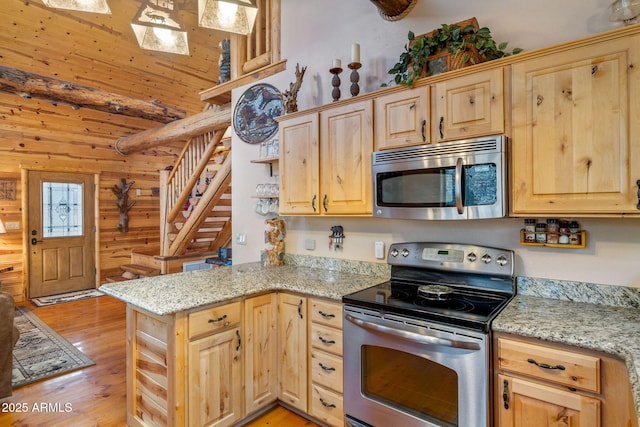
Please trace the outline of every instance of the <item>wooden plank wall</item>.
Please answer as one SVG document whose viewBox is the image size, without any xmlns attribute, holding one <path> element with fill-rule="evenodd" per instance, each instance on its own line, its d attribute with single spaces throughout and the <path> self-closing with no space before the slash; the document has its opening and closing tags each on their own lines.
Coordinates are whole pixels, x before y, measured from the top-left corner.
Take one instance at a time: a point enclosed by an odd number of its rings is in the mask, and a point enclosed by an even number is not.
<svg viewBox="0 0 640 427">
<path fill-rule="evenodd" d="M 156 148 L 124 157 L 115 152 L 114 145 L 118 137 L 133 134 L 161 124 L 144 120 L 83 109 L 75 110 L 65 105 L 53 105 L 47 102 L 0 92 L 0 179 L 15 179 L 17 183 L 16 201 L 0 200 L 0 218 L 4 221 L 19 221 L 21 228 L 0 236 L 0 267 L 13 266 L 15 271 L 1 274 L 2 289 L 11 292 L 19 302 L 28 296 L 22 264 L 29 246 L 23 245 L 22 174 L 23 169 L 51 170 L 99 174 L 98 198 L 99 202 L 98 220 L 100 249 L 99 264 L 101 277 L 119 271 L 119 266 L 129 260 L 131 248 L 159 244 L 159 197 L 151 195 L 151 187 L 159 187 L 159 171 L 173 165 L 181 148 L 181 144 Z M 46 8 L 40 1 L 24 0 L 3 0 L 0 10 L 0 62 L 5 66 L 74 82 L 145 100 L 157 99 L 160 103 L 186 110 L 189 115 L 201 112 L 205 105 L 199 100 L 199 92 L 212 86 L 218 77 L 218 44 L 221 34 L 197 27 L 195 3 L 193 8 L 179 13 L 189 31 L 190 55 L 176 55 L 140 50 L 129 25 L 141 3 L 131 0 L 108 0 L 113 15 L 102 15 Z M 136 182 L 129 196 L 137 202 L 130 212 L 129 233 L 121 233 L 117 228 L 119 216 L 112 188 L 121 178 Z M 135 196 L 135 188 L 142 188 L 142 196 Z"/>
</svg>

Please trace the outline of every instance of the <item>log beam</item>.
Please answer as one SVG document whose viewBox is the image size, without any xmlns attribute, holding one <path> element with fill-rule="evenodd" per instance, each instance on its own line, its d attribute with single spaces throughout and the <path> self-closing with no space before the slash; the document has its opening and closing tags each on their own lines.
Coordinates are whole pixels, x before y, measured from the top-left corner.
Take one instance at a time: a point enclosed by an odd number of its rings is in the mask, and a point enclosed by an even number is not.
<svg viewBox="0 0 640 427">
<path fill-rule="evenodd" d="M 224 130 L 231 125 L 231 109 L 230 104 L 225 104 L 224 106 L 216 107 L 203 112 L 159 127 L 146 130 L 132 135 L 121 137 L 115 142 L 115 149 L 119 154 L 126 155 L 160 145 L 166 145 L 173 142 L 185 141 L 193 137 L 211 131 Z"/>
<path fill-rule="evenodd" d="M 0 91 L 15 94 L 27 99 L 32 98 L 42 99 L 55 105 L 60 104 L 66 104 L 75 109 L 84 108 L 145 119 L 163 123 L 168 123 L 186 117 L 186 111 L 160 104 L 155 101 L 147 101 L 112 93 L 99 89 L 3 66 L 0 66 Z"/>
</svg>

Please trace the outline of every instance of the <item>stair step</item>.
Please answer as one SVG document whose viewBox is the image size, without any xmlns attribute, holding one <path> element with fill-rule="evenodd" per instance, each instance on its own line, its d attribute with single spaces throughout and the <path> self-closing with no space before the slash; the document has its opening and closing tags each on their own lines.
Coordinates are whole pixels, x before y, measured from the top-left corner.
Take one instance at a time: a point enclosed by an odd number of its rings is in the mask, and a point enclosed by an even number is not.
<svg viewBox="0 0 640 427">
<path fill-rule="evenodd" d="M 130 280 L 122 276 L 107 276 L 106 278 L 105 276 L 105 281 L 109 283 L 113 283 L 125 281 Z"/>
<path fill-rule="evenodd" d="M 124 264 L 126 265 L 121 265 L 121 269 L 135 274 L 141 276 L 157 276 L 160 274 L 160 270 L 155 268 L 139 264 Z"/>
</svg>

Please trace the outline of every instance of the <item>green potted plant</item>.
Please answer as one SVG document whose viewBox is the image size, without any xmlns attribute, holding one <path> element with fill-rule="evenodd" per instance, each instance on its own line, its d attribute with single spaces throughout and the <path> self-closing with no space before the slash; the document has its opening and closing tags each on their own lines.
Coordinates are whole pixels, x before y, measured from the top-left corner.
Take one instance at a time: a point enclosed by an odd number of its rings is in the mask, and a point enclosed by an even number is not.
<svg viewBox="0 0 640 427">
<path fill-rule="evenodd" d="M 442 72 L 519 53 L 523 49 L 515 48 L 510 52 L 506 52 L 507 42 L 496 44 L 488 27 L 478 28 L 477 22 L 474 18 L 465 22 L 470 22 L 463 27 L 457 24 L 449 25 L 445 24 L 430 33 L 416 37 L 413 32 L 409 30 L 408 37 L 409 42 L 405 46 L 405 50 L 401 54 L 399 60 L 388 72 L 394 76 L 395 83 L 412 87 L 417 79 Z"/>
</svg>

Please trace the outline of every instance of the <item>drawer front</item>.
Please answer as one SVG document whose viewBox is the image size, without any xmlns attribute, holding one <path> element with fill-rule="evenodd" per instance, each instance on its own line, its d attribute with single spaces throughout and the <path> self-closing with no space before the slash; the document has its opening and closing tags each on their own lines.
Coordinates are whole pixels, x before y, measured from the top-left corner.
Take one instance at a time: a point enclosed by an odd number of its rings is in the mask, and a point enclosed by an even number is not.
<svg viewBox="0 0 640 427">
<path fill-rule="evenodd" d="M 342 356 L 343 347 L 342 338 L 342 332 L 338 330 L 321 325 L 312 323 L 311 328 L 311 341 L 312 347 L 320 349 L 337 355 Z"/>
<path fill-rule="evenodd" d="M 191 313 L 189 316 L 189 339 L 215 332 L 240 323 L 241 313 L 241 302 L 232 303 L 212 308 Z"/>
<path fill-rule="evenodd" d="M 341 393 L 343 392 L 343 362 L 341 357 L 334 355 L 315 349 L 311 350 L 311 370 L 312 382 L 316 383 L 325 387 Z"/>
<path fill-rule="evenodd" d="M 340 427 L 344 426 L 344 416 L 342 395 L 327 389 L 316 384 L 312 384 L 311 391 L 311 398 L 310 411 L 312 416 L 332 426 Z"/>
<path fill-rule="evenodd" d="M 600 358 L 569 351 L 502 338 L 498 339 L 498 361 L 500 369 L 518 373 L 549 381 L 577 389 L 600 393 Z"/>
<path fill-rule="evenodd" d="M 326 301 L 312 300 L 311 305 L 311 312 L 310 316 L 312 322 L 328 326 L 342 330 L 342 303 L 335 303 Z"/>
</svg>

